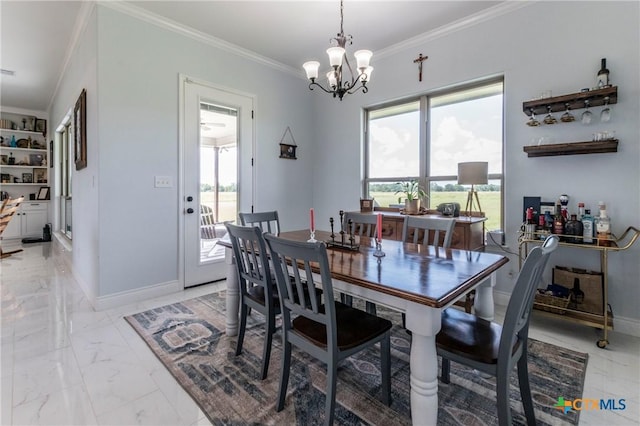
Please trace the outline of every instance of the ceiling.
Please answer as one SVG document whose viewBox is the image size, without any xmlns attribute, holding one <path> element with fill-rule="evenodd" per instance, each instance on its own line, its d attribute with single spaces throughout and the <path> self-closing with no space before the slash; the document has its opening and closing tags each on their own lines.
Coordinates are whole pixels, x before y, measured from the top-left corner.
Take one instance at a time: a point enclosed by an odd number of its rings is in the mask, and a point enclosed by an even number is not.
<svg viewBox="0 0 640 426">
<path fill-rule="evenodd" d="M 246 1 L 106 1 L 104 5 L 137 15 L 145 15 L 171 23 L 199 35 L 224 41 L 296 73 L 305 78 L 301 63 L 313 59 L 321 61 L 321 69 L 329 65 L 325 52 L 330 40 L 340 30 L 340 4 L 338 0 L 308 1 Z M 0 75 L 0 104 L 9 107 L 46 111 L 55 93 L 58 82 L 68 60 L 70 47 L 76 38 L 86 11 L 90 9 L 91 3 L 87 1 L 26 1 L 0 0 L 0 68 L 15 71 L 15 76 Z M 353 45 L 348 50 L 368 49 L 374 52 L 372 63 L 375 69 L 376 55 L 397 44 L 486 12 L 501 5 L 504 1 L 358 0 L 347 0 L 344 5 L 344 33 L 353 35 Z"/>
</svg>

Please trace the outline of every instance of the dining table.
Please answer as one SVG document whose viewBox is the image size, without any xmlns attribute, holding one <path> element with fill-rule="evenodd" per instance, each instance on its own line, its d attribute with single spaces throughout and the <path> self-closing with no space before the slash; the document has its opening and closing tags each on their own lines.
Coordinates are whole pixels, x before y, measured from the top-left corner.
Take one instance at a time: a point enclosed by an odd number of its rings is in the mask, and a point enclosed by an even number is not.
<svg viewBox="0 0 640 426">
<path fill-rule="evenodd" d="M 355 237 L 353 243 L 342 244 L 343 236 L 324 231 L 315 230 L 315 239 L 326 243 L 330 270 L 335 290 L 404 313 L 406 318 L 405 326 L 411 333 L 410 366 L 410 395 L 411 417 L 413 425 L 436 425 L 438 409 L 438 363 L 436 349 L 436 336 L 441 327 L 441 312 L 475 288 L 474 312 L 478 317 L 493 321 L 494 312 L 493 291 L 496 281 L 496 271 L 508 262 L 508 258 L 499 254 L 437 247 L 383 239 L 377 251 L 375 238 Z M 232 336 L 238 333 L 239 293 L 237 274 L 230 242 L 221 240 L 220 244 L 227 248 L 225 258 L 227 266 L 226 319 L 226 334 Z M 296 241 L 307 241 L 311 238 L 308 230 L 280 232 L 280 237 Z M 383 252 L 384 256 L 374 256 Z"/>
</svg>

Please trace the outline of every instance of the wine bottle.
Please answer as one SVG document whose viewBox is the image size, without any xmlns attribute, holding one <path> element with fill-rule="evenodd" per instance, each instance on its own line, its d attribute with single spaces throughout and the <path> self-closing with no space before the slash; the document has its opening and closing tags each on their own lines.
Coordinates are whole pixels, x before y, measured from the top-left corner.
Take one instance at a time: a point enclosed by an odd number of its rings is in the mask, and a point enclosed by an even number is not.
<svg viewBox="0 0 640 426">
<path fill-rule="evenodd" d="M 609 71 L 606 67 L 606 58 L 602 58 L 601 61 L 601 68 L 598 72 L 597 74 L 596 87 L 599 89 L 604 88 L 609 86 Z"/>
</svg>

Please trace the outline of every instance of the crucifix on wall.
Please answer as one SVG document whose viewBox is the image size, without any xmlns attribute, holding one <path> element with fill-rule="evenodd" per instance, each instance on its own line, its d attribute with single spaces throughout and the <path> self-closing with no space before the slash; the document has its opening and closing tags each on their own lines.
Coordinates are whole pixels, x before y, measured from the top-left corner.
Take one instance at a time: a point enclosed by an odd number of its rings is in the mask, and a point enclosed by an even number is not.
<svg viewBox="0 0 640 426">
<path fill-rule="evenodd" d="M 420 53 L 418 58 L 417 58 L 412 62 L 420 64 L 419 65 L 419 80 L 421 83 L 422 79 L 422 74 L 423 62 L 428 59 L 428 56 L 423 56 L 422 53 Z"/>
</svg>

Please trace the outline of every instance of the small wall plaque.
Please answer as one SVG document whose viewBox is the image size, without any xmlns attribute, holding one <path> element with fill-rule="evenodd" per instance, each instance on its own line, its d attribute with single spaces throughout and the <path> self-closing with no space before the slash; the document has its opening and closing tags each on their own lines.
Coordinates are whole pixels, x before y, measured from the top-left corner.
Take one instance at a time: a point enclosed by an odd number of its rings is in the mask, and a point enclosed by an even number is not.
<svg viewBox="0 0 640 426">
<path fill-rule="evenodd" d="M 291 131 L 289 127 L 287 127 L 280 142 L 280 158 L 289 159 L 297 159 L 296 154 L 297 145 Z M 287 139 L 287 134 L 289 136 Z"/>
</svg>

